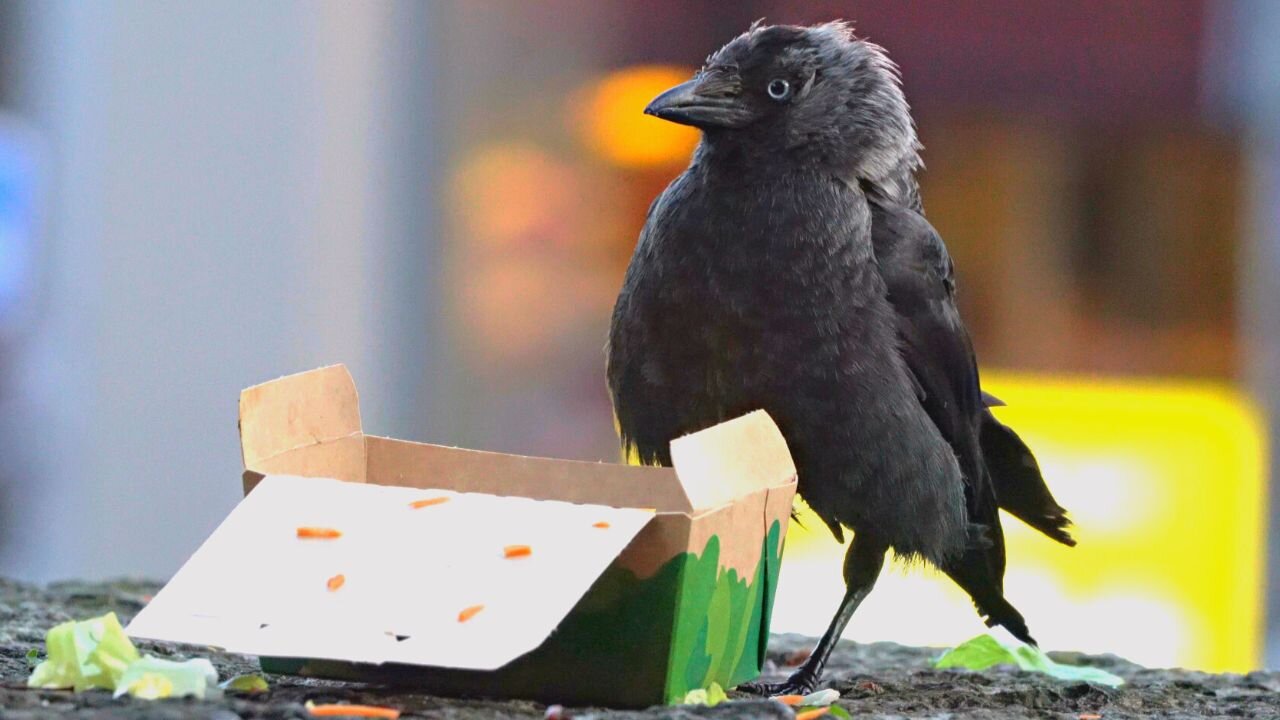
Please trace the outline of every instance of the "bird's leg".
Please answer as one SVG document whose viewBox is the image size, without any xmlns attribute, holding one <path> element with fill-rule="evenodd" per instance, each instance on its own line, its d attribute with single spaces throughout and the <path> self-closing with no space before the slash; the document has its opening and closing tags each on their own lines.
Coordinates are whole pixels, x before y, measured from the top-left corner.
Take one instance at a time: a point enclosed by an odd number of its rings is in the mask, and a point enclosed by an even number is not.
<svg viewBox="0 0 1280 720">
<path fill-rule="evenodd" d="M 871 591 L 882 568 L 887 549 L 883 544 L 874 542 L 867 538 L 855 537 L 846 555 L 844 565 L 844 577 L 846 584 L 846 592 L 837 611 L 828 628 L 803 665 L 785 681 L 780 683 L 753 682 L 739 686 L 738 690 L 769 696 L 788 694 L 807 694 L 814 691 L 828 659 L 849 621 L 860 604 Z"/>
</svg>

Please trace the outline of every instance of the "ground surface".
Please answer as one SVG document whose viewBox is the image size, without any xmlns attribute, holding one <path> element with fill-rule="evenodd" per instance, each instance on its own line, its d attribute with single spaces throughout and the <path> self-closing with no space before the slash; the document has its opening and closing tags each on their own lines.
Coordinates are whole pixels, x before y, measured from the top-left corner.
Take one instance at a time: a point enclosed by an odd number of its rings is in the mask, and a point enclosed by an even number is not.
<svg viewBox="0 0 1280 720">
<path fill-rule="evenodd" d="M 857 718 L 1055 718 L 1078 720 L 1151 717 L 1170 718 L 1203 717 L 1280 718 L 1280 673 L 1252 673 L 1248 675 L 1214 675 L 1178 670 L 1148 670 L 1112 657 L 1083 656 L 1058 659 L 1101 666 L 1130 680 L 1119 690 L 1055 681 L 1041 676 L 1004 670 L 976 673 L 930 670 L 929 661 L 939 651 L 882 643 L 866 645 L 842 644 L 832 657 L 826 683 L 844 694 L 839 703 Z M 306 718 L 305 701 L 367 703 L 394 706 L 403 710 L 404 716 L 466 720 L 545 717 L 545 707 L 533 703 L 446 699 L 373 687 L 270 676 L 271 692 L 255 696 L 227 696 L 215 702 L 113 700 L 106 691 L 72 692 L 27 690 L 24 683 L 31 670 L 26 656 L 32 647 L 42 648 L 45 629 L 70 618 L 83 619 L 113 609 L 126 623 L 156 587 L 138 583 L 103 585 L 62 584 L 41 588 L 0 580 L 0 717 L 16 719 L 46 717 L 173 718 Z M 662 707 L 641 711 L 609 711 L 596 708 L 568 709 L 566 717 L 640 720 L 654 718 L 792 718 L 792 711 L 773 700 L 738 699 L 716 707 Z M 782 675 L 811 640 L 794 636 L 776 636 L 771 646 L 772 664 Z M 213 654 L 213 660 L 223 678 L 258 670 L 255 661 L 244 657 Z M 143 643 L 143 650 L 157 655 L 185 657 L 174 647 Z"/>
</svg>

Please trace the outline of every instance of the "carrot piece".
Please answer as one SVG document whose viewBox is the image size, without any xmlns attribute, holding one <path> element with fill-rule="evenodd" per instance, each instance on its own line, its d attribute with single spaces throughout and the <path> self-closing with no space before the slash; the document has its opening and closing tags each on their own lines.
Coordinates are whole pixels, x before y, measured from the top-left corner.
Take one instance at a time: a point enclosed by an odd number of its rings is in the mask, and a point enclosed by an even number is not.
<svg viewBox="0 0 1280 720">
<path fill-rule="evenodd" d="M 298 527 L 296 533 L 298 538 L 309 539 L 333 539 L 340 538 L 342 533 L 336 529 L 317 527 Z"/>
<path fill-rule="evenodd" d="M 419 509 L 448 502 L 449 498 L 446 495 L 418 500 L 410 503 L 410 507 L 414 509 Z"/>
<path fill-rule="evenodd" d="M 813 720 L 826 714 L 830 711 L 830 707 L 822 707 L 800 712 L 795 715 L 795 720 Z"/>
<path fill-rule="evenodd" d="M 466 608 L 461 611 L 458 616 L 458 622 L 465 622 L 473 618 L 473 617 L 484 609 L 485 605 L 474 605 Z"/>
<path fill-rule="evenodd" d="M 789 706 L 794 706 L 800 704 L 804 696 L 796 694 L 788 694 L 775 696 L 771 698 Z"/>
<path fill-rule="evenodd" d="M 610 527 L 610 523 L 603 521 L 593 523 L 592 527 L 602 529 L 606 529 Z"/>
<path fill-rule="evenodd" d="M 400 710 L 388 707 L 366 705 L 328 704 L 316 704 L 308 702 L 306 707 L 310 715 L 317 717 L 351 717 L 374 718 L 389 720 L 396 720 L 401 714 Z"/>
<path fill-rule="evenodd" d="M 531 547 L 527 545 L 509 545 L 504 547 L 504 557 L 509 558 L 513 558 L 526 557 L 531 555 Z"/>
<path fill-rule="evenodd" d="M 326 584 L 329 591 L 335 591 L 342 587 L 345 583 L 345 575 L 342 574 L 338 574 L 328 579 Z"/>
<path fill-rule="evenodd" d="M 1087 713 L 1078 715 L 1078 720 L 1101 720 L 1102 716 L 1100 714 L 1092 713 Z"/>
</svg>

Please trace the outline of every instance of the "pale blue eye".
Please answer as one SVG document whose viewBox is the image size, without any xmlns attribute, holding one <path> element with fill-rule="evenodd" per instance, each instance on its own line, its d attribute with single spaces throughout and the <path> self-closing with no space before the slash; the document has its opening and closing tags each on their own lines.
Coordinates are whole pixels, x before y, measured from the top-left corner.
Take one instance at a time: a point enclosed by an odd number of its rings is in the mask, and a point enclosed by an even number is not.
<svg viewBox="0 0 1280 720">
<path fill-rule="evenodd" d="M 791 88 L 790 84 L 786 79 L 772 79 L 767 86 L 767 93 L 774 101 L 782 101 L 788 98 L 791 92 Z"/>
</svg>

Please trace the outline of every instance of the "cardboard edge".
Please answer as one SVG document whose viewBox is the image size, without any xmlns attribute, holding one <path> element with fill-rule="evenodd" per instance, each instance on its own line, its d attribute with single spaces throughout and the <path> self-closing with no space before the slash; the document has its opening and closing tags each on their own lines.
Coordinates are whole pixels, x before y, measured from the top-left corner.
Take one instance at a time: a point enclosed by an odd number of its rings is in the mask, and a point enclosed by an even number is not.
<svg viewBox="0 0 1280 720">
<path fill-rule="evenodd" d="M 249 492 L 265 477 L 275 475 L 287 475 L 316 478 L 329 478 L 348 482 L 367 483 L 367 436 L 356 434 L 297 448 L 260 460 L 256 466 L 245 471 L 243 475 L 245 494 Z"/>
<path fill-rule="evenodd" d="M 370 435 L 366 435 L 367 481 L 382 485 L 444 489 L 465 492 L 476 492 L 622 507 L 652 507 L 661 514 L 672 513 L 689 514 L 692 509 L 675 472 L 670 468 L 642 467 L 607 463 L 510 454 L 454 447 Z"/>
<path fill-rule="evenodd" d="M 695 513 L 725 505 L 754 492 L 794 481 L 796 469 L 785 439 L 771 417 L 762 409 L 671 441 L 671 454 L 676 474 Z"/>
<path fill-rule="evenodd" d="M 336 364 L 279 378 L 244 389 L 240 392 L 238 423 L 243 467 L 247 470 L 259 470 L 262 463 L 274 457 L 306 447 L 363 434 L 358 394 L 353 378 L 345 365 Z"/>
<path fill-rule="evenodd" d="M 251 470 L 245 470 L 242 474 L 242 486 L 243 494 L 247 496 L 266 476 L 262 473 Z"/>
</svg>

